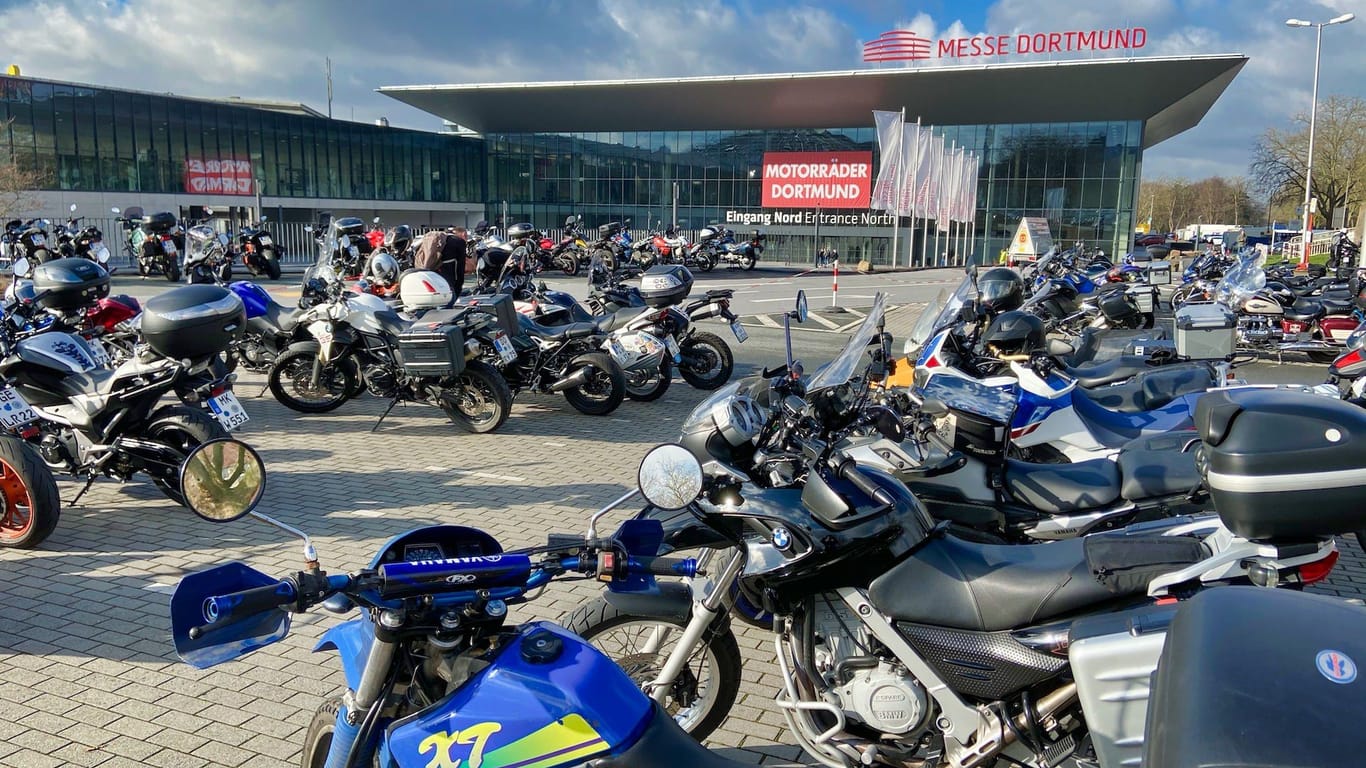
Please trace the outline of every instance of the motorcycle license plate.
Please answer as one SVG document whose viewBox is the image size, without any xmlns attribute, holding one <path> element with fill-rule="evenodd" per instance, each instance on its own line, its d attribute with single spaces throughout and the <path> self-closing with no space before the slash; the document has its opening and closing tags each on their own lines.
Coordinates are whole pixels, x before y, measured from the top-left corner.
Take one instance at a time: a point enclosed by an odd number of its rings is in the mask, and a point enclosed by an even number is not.
<svg viewBox="0 0 1366 768">
<path fill-rule="evenodd" d="M 0 391 L 0 425 L 7 429 L 16 429 L 38 420 L 38 413 L 22 397 L 14 387 L 2 387 Z"/>
<path fill-rule="evenodd" d="M 225 392 L 209 400 L 210 409 L 224 428 L 230 431 L 246 423 L 249 417 L 233 392 Z"/>
<path fill-rule="evenodd" d="M 34 246 L 41 246 L 45 245 L 45 239 L 43 235 L 38 235 L 36 234 L 32 236 L 32 242 Z"/>
<path fill-rule="evenodd" d="M 260 244 L 263 246 L 269 246 L 273 244 L 271 237 L 261 236 L 259 239 Z"/>
<path fill-rule="evenodd" d="M 95 364 L 95 367 L 107 367 L 111 362 L 111 358 L 103 344 L 98 339 L 91 339 L 87 341 L 91 352 L 91 356 Z"/>
<path fill-rule="evenodd" d="M 499 333 L 493 336 L 493 342 L 495 349 L 501 358 L 506 363 L 510 363 L 517 359 L 517 354 L 509 338 L 503 333 Z"/>
<path fill-rule="evenodd" d="M 167 254 L 176 254 L 178 250 L 174 242 L 175 241 L 167 240 L 163 242 L 164 249 Z"/>
<path fill-rule="evenodd" d="M 681 351 L 676 339 L 671 336 L 666 336 L 664 339 L 665 344 L 670 355 L 676 363 L 681 360 Z"/>
<path fill-rule="evenodd" d="M 607 342 L 610 353 L 617 362 L 624 365 L 627 361 L 627 354 L 622 344 L 615 338 L 609 338 Z"/>
<path fill-rule="evenodd" d="M 739 343 L 744 343 L 748 337 L 747 331 L 743 327 L 738 320 L 735 320 L 730 323 L 731 330 Z"/>
</svg>

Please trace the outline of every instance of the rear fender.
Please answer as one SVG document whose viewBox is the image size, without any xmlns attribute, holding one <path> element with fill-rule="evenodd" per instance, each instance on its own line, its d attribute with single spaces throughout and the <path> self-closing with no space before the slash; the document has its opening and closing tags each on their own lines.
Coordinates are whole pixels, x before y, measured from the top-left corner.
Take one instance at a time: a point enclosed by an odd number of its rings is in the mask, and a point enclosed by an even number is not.
<svg viewBox="0 0 1366 768">
<path fill-rule="evenodd" d="M 369 620 L 364 618 L 357 618 L 338 625 L 326 631 L 312 650 L 316 652 L 327 650 L 336 650 L 339 654 L 348 688 L 353 691 L 358 689 L 369 653 L 374 640 L 373 626 Z"/>
</svg>

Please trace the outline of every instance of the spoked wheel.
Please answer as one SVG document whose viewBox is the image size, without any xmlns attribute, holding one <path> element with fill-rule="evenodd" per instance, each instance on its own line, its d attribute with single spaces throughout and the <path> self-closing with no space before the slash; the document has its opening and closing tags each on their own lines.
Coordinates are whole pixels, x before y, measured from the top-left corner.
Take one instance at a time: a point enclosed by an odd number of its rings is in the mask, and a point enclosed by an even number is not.
<svg viewBox="0 0 1366 768">
<path fill-rule="evenodd" d="M 672 377 L 672 361 L 666 357 L 653 372 L 625 373 L 626 396 L 633 400 L 643 402 L 650 402 L 658 399 L 663 396 L 670 386 Z"/>
<path fill-rule="evenodd" d="M 735 701 L 741 677 L 741 658 L 735 637 L 727 624 L 711 627 L 669 691 L 664 706 L 684 730 L 699 742 L 710 735 L 724 720 Z M 575 610 L 564 622 L 565 626 L 601 650 L 639 685 L 644 685 L 655 678 L 681 638 L 688 619 L 638 617 L 623 613 L 599 598 Z"/>
<path fill-rule="evenodd" d="M 705 332 L 699 332 L 685 338 L 680 345 L 684 361 L 679 367 L 680 375 L 693 387 L 705 390 L 714 390 L 724 385 L 731 376 L 733 369 L 733 355 L 728 345 L 717 335 Z"/>
<path fill-rule="evenodd" d="M 604 415 L 612 412 L 619 406 L 625 395 L 625 377 L 620 367 L 609 355 L 602 353 L 589 353 L 575 357 L 564 373 L 569 376 L 586 367 L 592 368 L 587 380 L 584 384 L 563 390 L 563 394 L 571 406 L 583 413 L 590 415 Z"/>
<path fill-rule="evenodd" d="M 559 267 L 566 276 L 573 277 L 578 274 L 580 265 L 579 259 L 573 254 L 563 254 L 558 257 L 559 261 Z"/>
<path fill-rule="evenodd" d="M 0 547 L 22 549 L 34 548 L 48 537 L 57 525 L 60 511 L 60 501 L 54 478 L 37 454 L 20 439 L 4 435 L 0 440 L 0 491 L 3 507 L 0 511 Z"/>
<path fill-rule="evenodd" d="M 441 395 L 441 406 L 454 425 L 472 433 L 487 433 L 498 429 L 508 418 L 512 401 L 512 394 L 506 382 L 496 368 L 479 361 L 470 361 L 463 372 L 451 381 Z"/>
<path fill-rule="evenodd" d="M 171 406 L 154 413 L 145 434 L 146 438 L 167 447 L 177 456 L 174 460 L 158 466 L 145 466 L 146 470 L 160 490 L 169 498 L 179 504 L 185 504 L 180 486 L 180 463 L 199 445 L 213 440 L 230 438 L 230 434 L 219 422 L 203 410 L 182 406 Z"/>
<path fill-rule="evenodd" d="M 317 347 L 290 350 L 281 355 L 272 367 L 269 376 L 269 388 L 278 401 L 290 409 L 304 413 L 321 413 L 334 410 L 350 398 L 357 385 L 355 373 L 351 366 L 333 364 L 322 366 L 314 380 L 315 366 L 320 365 Z"/>
</svg>

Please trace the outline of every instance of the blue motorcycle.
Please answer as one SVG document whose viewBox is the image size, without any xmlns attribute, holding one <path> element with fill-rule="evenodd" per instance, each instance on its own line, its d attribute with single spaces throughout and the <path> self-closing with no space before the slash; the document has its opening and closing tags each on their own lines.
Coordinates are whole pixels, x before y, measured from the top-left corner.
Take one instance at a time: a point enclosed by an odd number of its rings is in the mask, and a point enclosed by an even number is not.
<svg viewBox="0 0 1366 768">
<path fill-rule="evenodd" d="M 303 539 L 305 569 L 280 580 L 238 563 L 230 563 L 182 578 L 171 600 L 173 638 L 179 658 L 199 669 L 225 663 L 286 637 L 291 613 L 321 606 L 339 614 L 362 608 L 362 615 L 326 631 L 314 650 L 337 650 L 348 691 L 321 704 L 307 732 L 302 765 L 323 768 L 378 765 L 387 768 L 556 768 L 592 764 L 598 768 L 668 766 L 725 767 L 739 765 L 706 752 L 602 653 L 567 630 L 547 622 L 507 625 L 508 609 L 559 576 L 577 576 L 606 582 L 612 591 L 645 594 L 658 591 L 654 575 L 691 577 L 699 573 L 695 560 L 657 557 L 664 530 L 657 520 L 629 520 L 611 537 L 598 538 L 591 524 L 588 536 L 551 536 L 547 546 L 506 553 L 490 535 L 473 528 L 445 525 L 417 528 L 387 541 L 368 568 L 347 575 L 323 572 L 308 536 L 254 510 L 264 492 L 265 472 L 260 457 L 243 443 L 224 439 L 200 446 L 184 463 L 181 476 L 188 506 L 208 521 L 227 522 L 249 514 Z M 703 477 L 674 455 L 682 447 L 661 445 L 641 462 L 641 488 L 654 503 L 677 496 L 681 510 L 700 492 Z M 593 520 L 635 496 L 634 490 L 598 513 Z"/>
</svg>

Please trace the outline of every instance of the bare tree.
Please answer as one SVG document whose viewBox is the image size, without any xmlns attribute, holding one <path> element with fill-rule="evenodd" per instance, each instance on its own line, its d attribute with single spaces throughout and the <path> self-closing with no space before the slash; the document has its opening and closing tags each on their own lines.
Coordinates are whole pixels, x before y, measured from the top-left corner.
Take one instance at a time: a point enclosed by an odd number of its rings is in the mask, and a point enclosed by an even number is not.
<svg viewBox="0 0 1366 768">
<path fill-rule="evenodd" d="M 1318 201 L 1320 221 L 1330 222 L 1338 208 L 1347 208 L 1348 221 L 1360 211 L 1366 187 L 1366 100 L 1358 97 L 1331 96 L 1320 103 L 1316 119 L 1314 169 L 1311 192 Z M 1295 130 L 1268 129 L 1255 145 L 1251 172 L 1259 188 L 1276 204 L 1302 205 L 1308 146 L 1308 115 L 1300 114 L 1295 117 Z"/>
<path fill-rule="evenodd" d="M 0 223 L 33 211 L 41 206 L 42 200 L 34 191 L 44 187 L 47 180 L 42 172 L 16 162 L 16 158 L 12 155 L 0 155 Z M 8 130 L 9 121 L 0 124 L 0 129 Z"/>
<path fill-rule="evenodd" d="M 1195 181 L 1161 177 L 1143 181 L 1140 191 L 1138 216 L 1142 219 L 1151 213 L 1153 230 L 1164 232 L 1173 231 L 1183 226 L 1202 223 L 1221 223 L 1232 224 L 1262 221 L 1265 217 L 1265 210 L 1261 203 L 1251 197 L 1248 191 L 1250 182 L 1244 178 L 1212 177 Z"/>
</svg>

